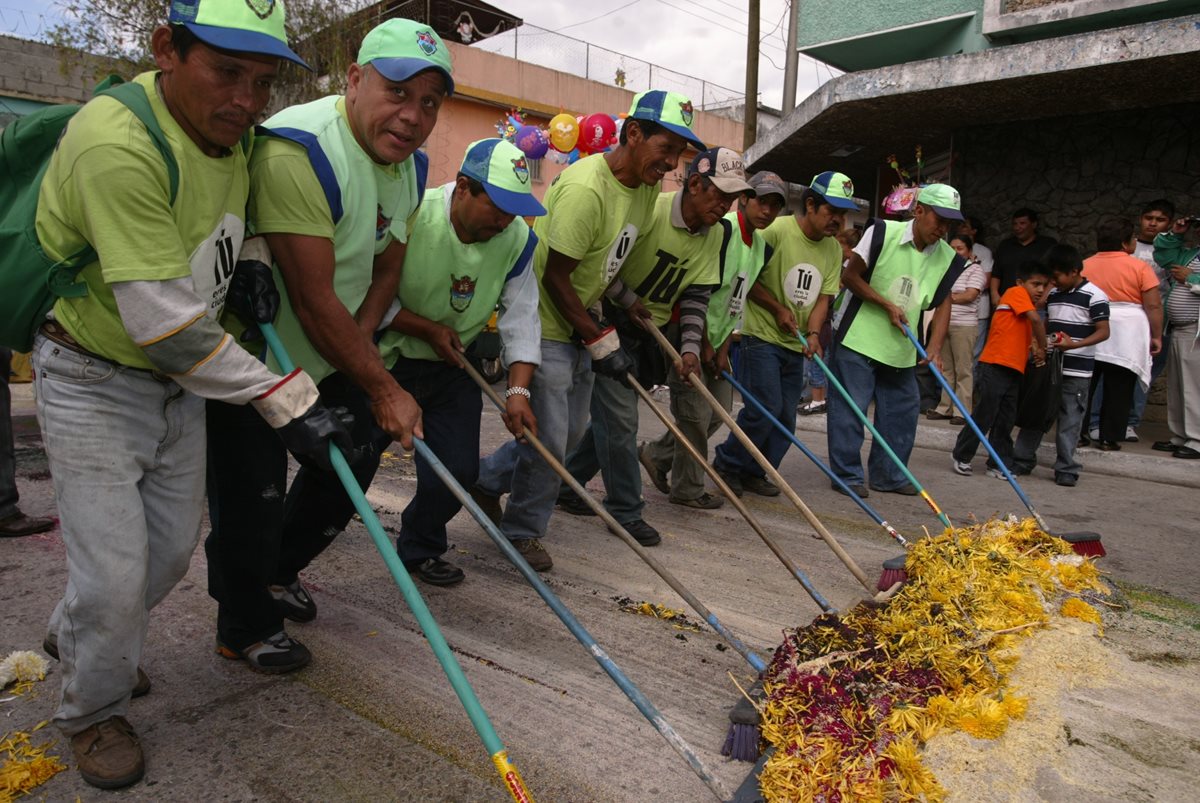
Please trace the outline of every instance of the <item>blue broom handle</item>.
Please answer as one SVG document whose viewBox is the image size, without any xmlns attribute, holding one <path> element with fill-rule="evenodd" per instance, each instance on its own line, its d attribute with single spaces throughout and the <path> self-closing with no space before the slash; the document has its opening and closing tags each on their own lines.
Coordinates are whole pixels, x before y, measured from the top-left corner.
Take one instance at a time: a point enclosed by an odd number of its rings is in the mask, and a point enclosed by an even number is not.
<svg viewBox="0 0 1200 803">
<path fill-rule="evenodd" d="M 927 361 L 931 371 L 943 389 L 959 410 L 979 440 L 1003 474 L 1043 531 L 1049 532 L 1046 524 L 1029 499 L 1005 463 L 1000 457 L 985 435 L 935 364 L 929 359 L 926 351 L 907 324 L 903 324 L 903 330 L 916 349 L 921 358 Z"/>
</svg>

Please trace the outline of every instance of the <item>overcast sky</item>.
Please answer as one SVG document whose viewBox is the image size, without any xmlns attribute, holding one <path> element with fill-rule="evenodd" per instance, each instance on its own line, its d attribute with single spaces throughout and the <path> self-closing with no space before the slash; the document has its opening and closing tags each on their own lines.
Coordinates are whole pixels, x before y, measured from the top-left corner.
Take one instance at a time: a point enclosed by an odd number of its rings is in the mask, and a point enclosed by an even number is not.
<svg viewBox="0 0 1200 803">
<path fill-rule="evenodd" d="M 489 0 L 489 2 L 529 23 L 738 91 L 744 91 L 748 3 L 744 0 L 588 0 Z M 761 102 L 776 109 L 781 106 L 787 21 L 784 15 L 790 4 L 787 0 L 761 0 L 759 80 Z M 55 18 L 55 0 L 0 0 L 0 32 L 35 39 L 47 20 Z M 831 76 L 828 68 L 801 57 L 798 73 L 798 101 Z"/>
</svg>

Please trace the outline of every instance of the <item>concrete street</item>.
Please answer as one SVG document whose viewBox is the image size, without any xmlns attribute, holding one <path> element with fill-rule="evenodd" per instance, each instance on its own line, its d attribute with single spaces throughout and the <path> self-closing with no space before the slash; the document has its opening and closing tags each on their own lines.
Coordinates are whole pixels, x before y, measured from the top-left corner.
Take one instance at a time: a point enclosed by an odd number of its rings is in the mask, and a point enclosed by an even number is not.
<svg viewBox="0 0 1200 803">
<path fill-rule="evenodd" d="M 143 665 L 154 683 L 150 695 L 132 703 L 130 717 L 148 753 L 147 780 L 122 793 L 103 793 L 86 785 L 72 767 L 35 791 L 49 800 L 342 800 L 499 801 L 508 799 L 490 761 L 362 525 L 355 522 L 303 576 L 321 612 L 314 623 L 289 628 L 316 655 L 312 666 L 291 676 L 267 678 L 213 651 L 215 605 L 206 592 L 206 558 L 198 547 L 188 575 L 152 616 Z M 539 801 L 697 801 L 711 799 L 707 789 L 601 670 L 465 512 L 452 523 L 450 559 L 468 572 L 465 583 L 447 590 L 418 585 L 531 791 Z M 707 626 L 699 633 L 619 610 L 621 597 L 684 608 L 683 602 L 598 520 L 555 513 L 546 543 L 556 565 L 544 579 L 730 790 L 742 783 L 751 767 L 719 756 L 736 692 L 730 674 L 745 684 L 753 673 Z M 1148 425 L 1151 436 L 1119 453 L 1085 452 L 1085 472 L 1074 490 L 1056 487 L 1049 469 L 1041 467 L 1023 486 L 1054 529 L 1100 531 L 1109 556 L 1101 563 L 1120 582 L 1164 593 L 1185 611 L 1200 603 L 1200 532 L 1195 501 L 1200 494 L 1200 461 L 1182 461 L 1148 449 L 1160 432 Z M 730 506 L 706 513 L 672 505 L 646 481 L 647 519 L 664 534 L 654 554 L 751 647 L 769 657 L 784 628 L 805 624 L 820 611 Z M 38 649 L 66 576 L 64 547 L 56 531 L 41 536 L 0 540 L 0 657 L 15 649 Z M 984 476 L 982 455 L 969 479 L 950 472 L 949 444 L 958 428 L 923 421 L 910 467 L 955 522 L 1025 511 L 1009 485 Z M 781 471 L 871 578 L 899 549 L 796 450 L 789 452 Z M 866 594 L 784 497 L 746 496 L 747 504 L 836 607 L 849 608 Z M 29 514 L 54 514 L 52 493 L 27 386 L 14 386 L 22 508 Z M 26 697 L 0 696 L 0 739 L 52 716 L 60 679 L 53 662 L 51 674 Z M 369 495 L 386 527 L 393 528 L 416 487 L 412 463 L 396 449 Z M 915 537 L 939 524 L 921 499 L 874 492 L 868 501 L 903 533 Z M 1194 625 L 1163 632 L 1181 658 L 1176 671 L 1195 688 L 1200 645 Z M 1195 732 L 1175 763 L 1155 769 L 1166 789 L 1197 772 Z M 799 434 L 816 452 L 825 454 L 824 417 L 801 418 Z M 497 414 L 485 401 L 485 453 L 508 437 Z M 1147 785 L 1145 762 L 1134 744 L 1129 775 Z M 643 437 L 657 436 L 663 426 L 643 408 Z M 65 742 L 54 748 L 71 765 Z"/>
</svg>

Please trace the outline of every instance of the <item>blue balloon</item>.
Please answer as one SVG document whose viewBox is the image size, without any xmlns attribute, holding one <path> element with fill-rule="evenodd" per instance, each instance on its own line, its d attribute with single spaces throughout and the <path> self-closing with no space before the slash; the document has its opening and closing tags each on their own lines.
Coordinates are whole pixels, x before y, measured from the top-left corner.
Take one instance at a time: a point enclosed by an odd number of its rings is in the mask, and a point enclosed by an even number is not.
<svg viewBox="0 0 1200 803">
<path fill-rule="evenodd" d="M 575 148 L 568 154 L 567 163 L 569 165 L 573 164 L 579 160 L 580 156 L 580 152 L 578 148 Z"/>
</svg>

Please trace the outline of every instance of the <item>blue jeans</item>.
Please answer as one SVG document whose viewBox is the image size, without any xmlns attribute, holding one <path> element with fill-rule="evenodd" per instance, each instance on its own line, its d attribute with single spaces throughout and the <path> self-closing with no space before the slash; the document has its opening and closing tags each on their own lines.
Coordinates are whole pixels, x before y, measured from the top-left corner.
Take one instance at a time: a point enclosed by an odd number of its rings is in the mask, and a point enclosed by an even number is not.
<svg viewBox="0 0 1200 803">
<path fill-rule="evenodd" d="M 805 361 L 803 354 L 750 336 L 743 336 L 737 377 L 740 383 L 790 431 L 795 429 L 797 407 L 804 387 Z M 778 469 L 792 441 L 752 405 L 746 404 L 739 413 L 737 423 L 773 466 Z M 723 443 L 716 448 L 714 464 L 720 471 L 762 478 L 766 473 L 732 432 Z"/>
<path fill-rule="evenodd" d="M 51 472 L 67 555 L 68 576 L 65 594 L 52 616 L 49 632 L 57 637 L 62 673 L 62 696 L 53 721 L 68 737 L 112 716 L 127 714 L 150 613 L 185 574 L 199 537 L 205 482 L 205 401 L 159 374 L 115 365 L 61 346 L 39 334 L 34 344 L 35 386 L 39 422 Z"/>
<path fill-rule="evenodd" d="M 640 521 L 644 503 L 642 496 L 642 477 L 637 454 L 638 412 L 638 396 L 629 386 L 605 376 L 598 376 L 593 387 L 590 407 L 591 421 L 575 449 L 568 454 L 566 468 L 578 482 L 584 485 L 599 472 L 602 476 L 606 491 L 604 506 L 621 525 Z"/>
<path fill-rule="evenodd" d="M 1148 398 L 1149 388 L 1143 390 L 1139 382 L 1134 388 L 1133 404 L 1128 421 L 1128 426 L 1135 429 L 1140 425 Z M 1168 364 L 1171 338 L 1170 334 L 1164 334 L 1162 341 L 1162 347 L 1159 353 L 1153 356 L 1151 367 L 1150 386 L 1160 377 Z"/>
<path fill-rule="evenodd" d="M 541 361 L 531 383 L 531 407 L 538 424 L 538 438 L 560 463 L 579 442 L 587 425 L 589 404 L 595 377 L 587 351 L 574 344 L 542 339 L 541 344 Z M 559 476 L 530 445 L 512 440 L 481 462 L 477 486 L 486 493 L 496 496 L 509 493 L 500 529 L 511 540 L 543 537 L 557 498 L 560 482 Z"/>
<path fill-rule="evenodd" d="M 914 445 L 920 406 L 920 395 L 914 368 L 897 368 L 881 363 L 838 343 L 832 350 L 831 369 L 858 408 L 865 412 L 872 401 L 876 404 L 873 425 L 902 462 L 907 464 Z M 841 393 L 832 393 L 828 401 L 827 438 L 831 469 L 849 485 L 861 485 L 864 481 L 861 453 L 865 429 Z M 889 492 L 912 484 L 877 442 L 873 442 L 868 457 L 870 488 Z"/>
<path fill-rule="evenodd" d="M 1056 441 L 1057 455 L 1054 467 L 1055 476 L 1066 475 L 1077 479 L 1082 467 L 1075 455 L 1087 405 L 1090 382 L 1090 377 L 1063 376 L 1061 400 L 1056 429 Z M 1036 451 L 1041 442 L 1043 433 L 1034 429 L 1021 429 L 1013 449 L 1014 468 L 1030 471 L 1037 465 Z"/>
<path fill-rule="evenodd" d="M 421 407 L 425 443 L 458 481 L 467 489 L 475 484 L 479 471 L 479 450 L 482 397 L 478 387 L 463 370 L 440 361 L 409 359 L 401 357 L 390 371 L 400 386 L 410 393 Z M 440 557 L 447 549 L 446 524 L 461 510 L 461 504 L 423 458 L 418 455 L 416 459 L 417 479 L 416 493 L 401 515 L 401 527 L 397 543 L 398 551 L 405 564 L 412 567 L 427 559 Z"/>
</svg>

